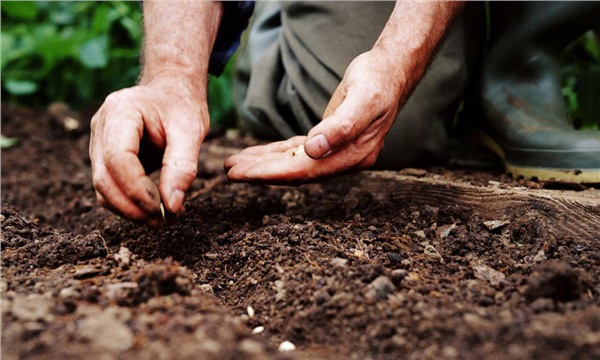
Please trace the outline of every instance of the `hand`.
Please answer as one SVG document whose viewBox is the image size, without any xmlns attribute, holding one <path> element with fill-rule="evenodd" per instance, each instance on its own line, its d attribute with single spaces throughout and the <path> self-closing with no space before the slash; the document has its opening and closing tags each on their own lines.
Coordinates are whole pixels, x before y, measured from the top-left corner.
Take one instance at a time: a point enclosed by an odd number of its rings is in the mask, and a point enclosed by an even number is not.
<svg viewBox="0 0 600 360">
<path fill-rule="evenodd" d="M 104 103 L 92 119 L 92 129 L 89 152 L 92 164 L 93 180 L 98 200 L 103 206 L 128 219 L 156 226 L 162 221 L 160 206 L 162 200 L 166 210 L 175 214 L 183 213 L 184 192 L 188 189 L 196 174 L 200 146 L 208 130 L 209 120 L 206 102 L 194 87 L 185 85 L 186 81 L 172 76 L 119 91 L 109 95 Z M 162 166 L 158 188 L 146 174 Z M 142 162 L 138 156 L 147 151 L 155 154 L 155 158 L 149 157 Z"/>
<path fill-rule="evenodd" d="M 324 114 L 324 120 L 313 128 L 306 137 L 301 136 L 263 146 L 251 147 L 227 159 L 225 165 L 230 180 L 235 181 L 280 184 L 296 184 L 313 181 L 346 172 L 362 170 L 373 165 L 383 145 L 385 136 L 391 126 L 399 107 L 406 99 L 405 77 L 400 71 L 397 60 L 384 51 L 376 48 L 357 57 L 349 66 L 340 84 L 333 95 Z M 303 143 L 305 153 L 294 156 L 291 154 Z"/>
</svg>

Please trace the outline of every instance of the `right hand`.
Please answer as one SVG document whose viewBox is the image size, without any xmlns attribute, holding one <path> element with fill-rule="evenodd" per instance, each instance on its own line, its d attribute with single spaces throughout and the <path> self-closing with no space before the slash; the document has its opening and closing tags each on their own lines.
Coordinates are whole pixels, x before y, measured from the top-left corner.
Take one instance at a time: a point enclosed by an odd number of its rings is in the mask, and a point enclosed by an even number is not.
<svg viewBox="0 0 600 360">
<path fill-rule="evenodd" d="M 417 82 L 412 79 L 406 80 L 410 75 L 404 73 L 396 58 L 388 52 L 374 49 L 359 56 L 350 63 L 341 82 L 334 93 L 324 113 L 322 121 L 311 129 L 307 136 L 300 136 L 266 145 L 252 147 L 228 158 L 225 163 L 230 181 L 276 184 L 300 184 L 327 178 L 343 173 L 365 169 L 372 166 L 383 146 L 385 137 L 394 120 L 400 105 L 404 103 L 409 93 L 405 84 Z M 307 156 L 293 156 L 292 152 L 296 150 L 302 144 Z"/>
<path fill-rule="evenodd" d="M 161 199 L 166 211 L 180 215 L 184 210 L 183 205 L 184 195 L 196 175 L 200 147 L 209 127 L 209 118 L 206 99 L 197 88 L 187 85 L 185 80 L 172 76 L 159 79 L 110 94 L 92 119 L 89 153 L 92 165 L 93 183 L 99 203 L 119 215 L 131 220 L 156 226 L 161 223 L 162 217 L 160 209 Z M 162 166 L 158 188 L 146 174 Z M 158 154 L 153 158 L 139 160 L 140 150 Z"/>
</svg>

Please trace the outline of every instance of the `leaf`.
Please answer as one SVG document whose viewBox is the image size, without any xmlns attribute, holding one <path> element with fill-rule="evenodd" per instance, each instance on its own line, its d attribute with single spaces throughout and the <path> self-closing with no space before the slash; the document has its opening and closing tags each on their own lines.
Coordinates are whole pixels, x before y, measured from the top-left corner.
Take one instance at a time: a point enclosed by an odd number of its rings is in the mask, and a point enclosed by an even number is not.
<svg viewBox="0 0 600 360">
<path fill-rule="evenodd" d="M 19 144 L 19 139 L 15 138 L 10 138 L 3 135 L 0 135 L 0 148 L 3 149 L 7 149 L 15 146 Z"/>
<path fill-rule="evenodd" d="M 595 62 L 600 63 L 600 41 L 597 35 L 592 31 L 588 31 L 583 38 L 583 47 L 587 52 L 594 60 Z"/>
<path fill-rule="evenodd" d="M 94 35 L 100 35 L 108 32 L 113 22 L 116 18 L 116 12 L 106 4 L 101 3 L 95 12 L 93 16 L 92 25 L 92 30 Z"/>
<path fill-rule="evenodd" d="M 9 60 L 8 59 L 8 55 L 12 52 L 16 45 L 15 37 L 10 34 L 3 31 L 1 34 L 0 40 L 1 44 L 1 49 L 0 66 L 3 70 Z"/>
<path fill-rule="evenodd" d="M 7 79 L 4 83 L 4 87 L 9 94 L 16 95 L 28 95 L 33 93 L 37 90 L 38 86 L 35 82 L 25 80 L 21 80 Z"/>
<path fill-rule="evenodd" d="M 35 20 L 39 12 L 35 2 L 12 2 L 2 1 L 1 6 L 2 12 L 8 17 L 16 20 L 27 21 Z"/>
<path fill-rule="evenodd" d="M 79 59 L 82 64 L 86 67 L 91 69 L 104 68 L 108 63 L 108 56 L 109 52 L 108 47 L 108 37 L 105 35 L 103 35 L 89 40 L 79 49 Z"/>
<path fill-rule="evenodd" d="M 139 39 L 141 36 L 141 26 L 139 22 L 127 17 L 121 17 L 123 18 L 119 19 L 119 23 L 126 29 L 129 35 L 132 39 Z"/>
<path fill-rule="evenodd" d="M 50 17 L 53 23 L 61 25 L 68 25 L 73 23 L 75 19 L 74 2 L 68 1 L 59 1 L 51 3 L 54 8 L 50 13 Z"/>
</svg>

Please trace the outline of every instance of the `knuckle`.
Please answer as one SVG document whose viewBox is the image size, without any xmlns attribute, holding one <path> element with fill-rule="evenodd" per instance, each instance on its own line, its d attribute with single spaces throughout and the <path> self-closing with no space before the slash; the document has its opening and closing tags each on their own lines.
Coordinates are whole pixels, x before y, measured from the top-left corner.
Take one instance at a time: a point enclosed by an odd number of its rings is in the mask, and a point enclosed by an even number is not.
<svg viewBox="0 0 600 360">
<path fill-rule="evenodd" d="M 119 160 L 119 156 L 120 156 L 119 152 L 114 149 L 104 149 L 102 156 L 103 156 L 106 166 L 110 168 L 114 166 L 117 162 Z"/>
<path fill-rule="evenodd" d="M 105 192 L 106 186 L 106 182 L 104 177 L 99 175 L 93 175 L 92 181 L 95 189 L 98 194 L 99 195 L 100 195 Z"/>
<path fill-rule="evenodd" d="M 165 165 L 171 168 L 175 173 L 186 181 L 191 181 L 195 178 L 197 171 L 198 166 L 197 162 L 188 160 L 179 159 Z"/>
<path fill-rule="evenodd" d="M 110 108 L 114 108 L 120 106 L 120 104 L 125 103 L 125 104 L 130 103 L 134 100 L 135 94 L 135 90 L 131 88 L 126 88 L 111 93 L 106 97 L 104 102 L 103 107 Z"/>
<path fill-rule="evenodd" d="M 355 137 L 356 127 L 356 126 L 353 121 L 352 121 L 347 118 L 345 118 L 340 121 L 339 125 L 343 139 L 347 141 L 351 140 Z"/>
<path fill-rule="evenodd" d="M 376 153 L 369 153 L 362 161 L 360 164 L 360 167 L 363 168 L 368 168 L 375 164 L 376 161 L 378 156 L 377 155 Z"/>
<path fill-rule="evenodd" d="M 97 112 L 92 118 L 90 122 L 90 127 L 92 135 L 96 132 L 99 125 L 100 119 L 100 117 Z"/>
<path fill-rule="evenodd" d="M 110 94 L 106 97 L 104 102 L 104 106 L 110 107 L 116 105 L 119 101 L 120 97 L 122 93 L 122 89 L 121 91 L 114 92 Z"/>
</svg>

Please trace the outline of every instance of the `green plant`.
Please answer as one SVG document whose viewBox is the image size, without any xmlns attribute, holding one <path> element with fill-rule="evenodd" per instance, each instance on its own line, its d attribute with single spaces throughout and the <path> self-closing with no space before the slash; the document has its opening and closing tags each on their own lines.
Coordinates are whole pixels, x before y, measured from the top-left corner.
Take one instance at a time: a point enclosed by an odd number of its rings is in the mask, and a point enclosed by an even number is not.
<svg viewBox="0 0 600 360">
<path fill-rule="evenodd" d="M 589 31 L 582 37 L 572 44 L 565 52 L 563 56 L 563 94 L 566 100 L 572 117 L 577 127 L 590 130 L 600 130 L 600 46 L 599 31 Z"/>
<path fill-rule="evenodd" d="M 137 3 L 121 1 L 103 2 L 58 2 L 48 1 L 26 2 L 5 2 L 0 3 L 2 15 L 2 96 L 12 102 L 30 105 L 44 105 L 57 100 L 65 101 L 76 106 L 100 100 L 110 92 L 134 83 L 139 72 L 138 57 L 141 35 L 141 12 Z"/>
<path fill-rule="evenodd" d="M 7 149 L 15 146 L 19 144 L 20 143 L 19 139 L 15 138 L 10 138 L 3 135 L 0 135 L 0 149 Z"/>
<path fill-rule="evenodd" d="M 235 69 L 235 60 L 236 56 L 234 55 L 227 64 L 223 72 L 219 77 L 209 76 L 208 91 L 209 112 L 212 123 L 219 125 L 225 128 L 234 128 L 238 126 L 236 108 L 234 100 L 233 81 Z"/>
<path fill-rule="evenodd" d="M 32 106 L 45 106 L 54 101 L 64 101 L 76 108 L 83 105 L 100 103 L 110 92 L 133 85 L 139 74 L 139 52 L 142 38 L 141 7 L 138 2 L 124 1 L 97 2 L 83 1 L 74 2 L 46 1 L 7 2 L 0 2 L 2 16 L 2 53 L 1 62 L 3 99 L 13 103 Z M 219 78 L 211 77 L 209 88 L 209 106 L 213 123 L 235 127 L 235 117 L 232 88 L 233 68 L 231 62 Z"/>
</svg>

